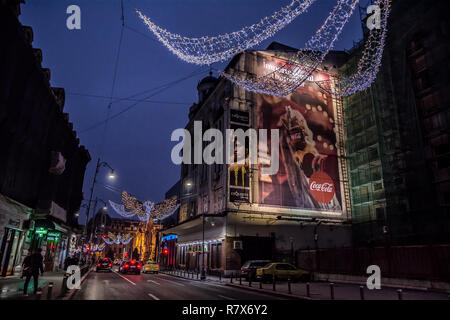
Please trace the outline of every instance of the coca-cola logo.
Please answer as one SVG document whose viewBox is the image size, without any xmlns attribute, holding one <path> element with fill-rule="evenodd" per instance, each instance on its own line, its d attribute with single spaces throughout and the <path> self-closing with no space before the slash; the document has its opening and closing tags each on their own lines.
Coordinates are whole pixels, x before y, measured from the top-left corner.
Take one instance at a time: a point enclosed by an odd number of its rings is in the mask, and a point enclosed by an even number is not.
<svg viewBox="0 0 450 320">
<path fill-rule="evenodd" d="M 333 198 L 335 193 L 335 189 L 334 184 L 330 176 L 324 172 L 319 171 L 312 174 L 309 181 L 309 189 L 310 193 L 315 200 L 321 203 L 327 203 L 331 202 Z"/>
</svg>

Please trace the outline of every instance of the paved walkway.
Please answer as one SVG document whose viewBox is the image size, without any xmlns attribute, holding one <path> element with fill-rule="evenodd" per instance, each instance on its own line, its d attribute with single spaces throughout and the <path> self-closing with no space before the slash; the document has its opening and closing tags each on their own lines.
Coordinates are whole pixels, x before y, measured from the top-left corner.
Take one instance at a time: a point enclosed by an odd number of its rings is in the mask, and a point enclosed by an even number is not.
<svg viewBox="0 0 450 320">
<path fill-rule="evenodd" d="M 228 285 L 243 287 L 252 290 L 261 290 L 268 293 L 288 295 L 302 299 L 323 300 L 328 300 L 332 299 L 332 291 L 335 300 L 361 300 L 361 293 L 360 285 L 344 283 L 334 283 L 331 290 L 330 282 L 311 282 L 309 286 L 309 298 L 307 294 L 307 284 L 299 282 L 297 283 L 291 283 L 291 293 L 290 295 L 287 281 L 277 282 L 274 291 L 272 283 L 262 283 L 262 290 L 259 282 L 252 282 L 250 288 L 248 282 L 242 278 L 240 286 L 239 278 L 234 278 L 232 284 L 230 278 L 220 278 L 216 276 L 207 275 L 207 281 L 221 282 Z M 366 300 L 399 300 L 399 298 L 406 300 L 450 300 L 449 293 L 443 293 L 424 290 L 401 289 L 400 294 L 397 288 L 387 287 L 383 287 L 379 290 L 369 290 L 365 285 L 363 288 L 363 298 Z M 192 279 L 192 274 L 183 274 L 180 276 Z M 172 272 L 168 274 L 179 276 L 181 274 Z M 197 274 L 193 274 L 195 281 L 197 278 Z"/>
<path fill-rule="evenodd" d="M 40 299 L 44 300 L 47 299 L 49 288 L 49 283 L 52 282 L 54 287 L 51 290 L 51 299 L 56 299 L 59 295 L 61 291 L 64 271 L 60 271 L 58 272 L 45 272 L 44 275 L 39 277 L 38 286 L 41 290 L 41 294 L 34 295 L 33 292 L 33 278 L 31 278 L 28 288 L 28 292 L 29 296 L 25 297 L 23 294 L 23 290 L 25 279 L 26 278 L 20 279 L 20 276 L 12 276 L 4 278 L 0 278 L 0 300 L 15 299 L 13 300 L 20 299 L 27 300 Z"/>
</svg>

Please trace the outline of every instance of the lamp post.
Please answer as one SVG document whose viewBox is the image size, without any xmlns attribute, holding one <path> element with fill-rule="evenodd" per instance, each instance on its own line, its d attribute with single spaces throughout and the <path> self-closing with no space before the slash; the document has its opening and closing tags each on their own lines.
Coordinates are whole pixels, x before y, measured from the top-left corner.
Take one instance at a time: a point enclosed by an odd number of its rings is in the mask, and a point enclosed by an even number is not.
<svg viewBox="0 0 450 320">
<path fill-rule="evenodd" d="M 107 209 L 107 203 L 103 200 L 99 198 L 96 197 L 94 201 L 94 209 L 93 211 L 95 216 L 95 212 L 97 205 L 97 204 L 99 201 L 103 203 L 102 213 L 100 221 L 103 229 L 105 227 L 105 223 L 103 221 L 104 213 Z M 91 231 L 90 239 L 92 239 L 92 236 L 95 235 L 96 237 L 97 233 L 97 225 L 95 225 Z"/>
<path fill-rule="evenodd" d="M 202 265 L 201 276 L 201 280 L 205 280 L 206 279 L 205 266 L 205 215 L 206 214 L 202 213 Z"/>
<path fill-rule="evenodd" d="M 84 231 L 85 236 L 87 236 L 87 223 L 89 218 L 90 210 L 93 194 L 95 186 L 97 175 L 99 171 L 101 166 L 107 167 L 111 170 L 108 176 L 110 179 L 114 179 L 115 177 L 114 169 L 107 163 L 105 162 L 101 162 L 99 157 L 96 166 L 96 168 L 92 184 L 90 192 L 90 198 L 89 198 L 87 210 L 86 215 L 86 223 Z"/>
</svg>

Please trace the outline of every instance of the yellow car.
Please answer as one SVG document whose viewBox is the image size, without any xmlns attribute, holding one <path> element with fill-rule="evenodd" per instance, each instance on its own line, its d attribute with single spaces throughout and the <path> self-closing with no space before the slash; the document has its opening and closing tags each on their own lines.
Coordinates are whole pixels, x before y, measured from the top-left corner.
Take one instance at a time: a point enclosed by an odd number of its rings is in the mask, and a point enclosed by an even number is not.
<svg viewBox="0 0 450 320">
<path fill-rule="evenodd" d="M 158 273 L 159 271 L 159 264 L 158 264 L 155 262 L 148 260 L 144 265 L 143 272 L 146 273 Z"/>
<path fill-rule="evenodd" d="M 256 278 L 264 282 L 268 281 L 272 281 L 274 274 L 276 280 L 288 280 L 289 277 L 290 280 L 295 282 L 300 280 L 303 281 L 308 281 L 310 278 L 310 273 L 307 271 L 302 269 L 298 269 L 294 266 L 288 263 L 270 263 L 265 266 L 256 270 Z"/>
</svg>

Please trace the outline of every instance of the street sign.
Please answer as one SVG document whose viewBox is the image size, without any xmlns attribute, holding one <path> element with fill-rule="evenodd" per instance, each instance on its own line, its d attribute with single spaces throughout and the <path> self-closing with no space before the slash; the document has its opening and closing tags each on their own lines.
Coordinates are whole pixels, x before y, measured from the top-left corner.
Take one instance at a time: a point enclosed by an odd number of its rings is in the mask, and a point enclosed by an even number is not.
<svg viewBox="0 0 450 320">
<path fill-rule="evenodd" d="M 47 234 L 47 240 L 45 241 L 49 242 L 60 243 L 61 233 L 57 231 L 49 231 Z"/>
<path fill-rule="evenodd" d="M 47 234 L 48 230 L 42 227 L 38 227 L 38 229 L 37 227 L 35 233 L 38 234 L 39 237 L 43 237 L 43 235 Z"/>
</svg>

